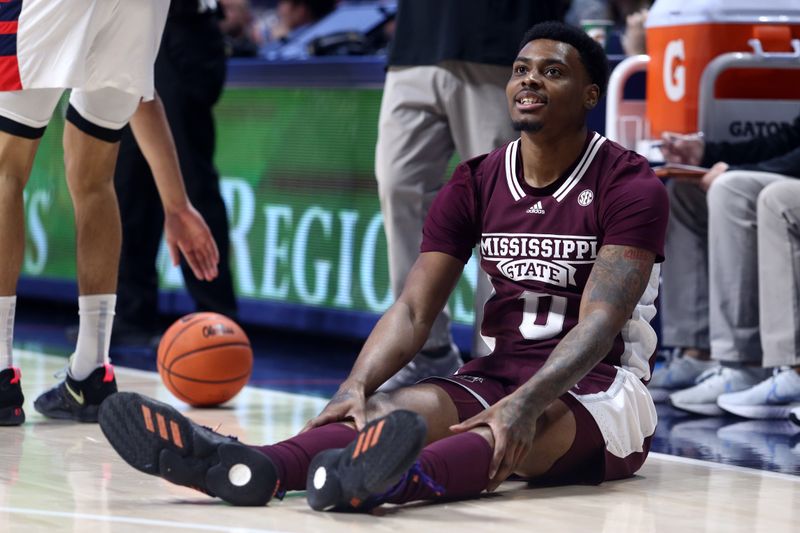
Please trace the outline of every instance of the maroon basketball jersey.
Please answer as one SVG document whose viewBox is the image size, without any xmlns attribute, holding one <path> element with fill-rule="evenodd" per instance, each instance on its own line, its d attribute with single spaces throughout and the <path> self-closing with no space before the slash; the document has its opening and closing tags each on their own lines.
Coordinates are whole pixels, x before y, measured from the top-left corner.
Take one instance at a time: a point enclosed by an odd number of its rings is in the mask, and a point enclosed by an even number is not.
<svg viewBox="0 0 800 533">
<path fill-rule="evenodd" d="M 481 267 L 492 279 L 493 293 L 485 305 L 481 334 L 493 350 L 491 355 L 468 363 L 459 373 L 477 372 L 512 382 L 523 383 L 537 370 L 562 338 L 577 324 L 581 296 L 600 247 L 607 244 L 634 246 L 656 253 L 658 262 L 662 261 L 668 210 L 667 195 L 662 183 L 655 177 L 645 159 L 594 132 L 589 132 L 581 155 L 557 181 L 544 188 L 533 188 L 524 181 L 519 139 L 458 166 L 450 182 L 438 194 L 430 210 L 423 231 L 422 252 L 439 251 L 467 261 L 476 243 L 480 246 Z M 655 314 L 654 300 L 657 293 L 659 264 L 655 266 L 647 290 L 604 361 L 610 364 L 626 367 L 642 379 L 648 381 L 657 338 L 649 322 Z"/>
</svg>

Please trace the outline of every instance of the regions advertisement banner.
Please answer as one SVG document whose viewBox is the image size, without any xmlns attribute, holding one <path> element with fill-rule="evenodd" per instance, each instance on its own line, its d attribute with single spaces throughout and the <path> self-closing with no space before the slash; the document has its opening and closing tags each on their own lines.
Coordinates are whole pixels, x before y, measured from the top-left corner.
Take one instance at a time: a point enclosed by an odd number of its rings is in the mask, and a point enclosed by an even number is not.
<svg viewBox="0 0 800 533">
<path fill-rule="evenodd" d="M 293 312 L 330 313 L 331 320 L 320 320 L 320 333 L 337 328 L 337 315 L 345 311 L 377 316 L 391 304 L 386 247 L 374 173 L 374 155 L 381 91 L 371 89 L 280 88 L 228 88 L 214 110 L 217 123 L 216 164 L 221 176 L 221 192 L 228 208 L 231 238 L 231 262 L 236 293 L 249 309 L 258 310 L 259 302 L 270 306 L 272 313 L 243 313 L 242 321 L 269 324 L 277 305 L 284 304 Z M 56 113 L 41 144 L 25 196 L 26 218 L 26 250 L 23 268 L 24 286 L 35 287 L 37 282 L 75 282 L 73 211 L 64 177 L 61 137 L 63 130 L 63 106 Z M 454 322 L 471 326 L 476 269 L 473 258 L 449 303 Z M 158 263 L 164 293 L 182 293 L 181 272 L 171 266 L 163 246 Z"/>
</svg>

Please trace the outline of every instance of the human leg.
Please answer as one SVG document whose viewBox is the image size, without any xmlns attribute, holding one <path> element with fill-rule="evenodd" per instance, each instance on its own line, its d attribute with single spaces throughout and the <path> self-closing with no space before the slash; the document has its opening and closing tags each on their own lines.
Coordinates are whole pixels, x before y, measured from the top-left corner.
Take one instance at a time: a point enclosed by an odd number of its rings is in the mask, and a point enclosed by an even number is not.
<svg viewBox="0 0 800 533">
<path fill-rule="evenodd" d="M 761 340 L 764 356 L 763 364 L 767 367 L 800 365 L 800 200 L 800 183 L 792 179 L 784 179 L 768 184 L 758 199 L 758 225 L 759 301 Z"/>
<path fill-rule="evenodd" d="M 453 82 L 448 85 L 449 92 L 444 100 L 455 148 L 461 160 L 465 160 L 490 152 L 518 136 L 514 131 L 508 116 L 505 88 L 510 72 L 509 67 L 449 60 L 441 65 L 451 74 Z M 474 324 L 472 348 L 473 356 L 482 356 L 490 354 L 494 347 L 493 339 L 484 338 L 481 333 L 484 306 L 491 294 L 492 286 L 488 276 L 478 266 L 474 299 Z"/>
<path fill-rule="evenodd" d="M 710 326 L 712 358 L 718 361 L 740 364 L 761 365 L 762 359 L 758 307 L 759 282 L 758 275 L 757 204 L 759 195 L 768 184 L 785 179 L 778 175 L 758 172 L 734 171 L 722 174 L 714 182 L 709 191 L 709 232 Z"/>
<path fill-rule="evenodd" d="M 0 248 L 3 252 L 3 267 L 0 271 L 0 296 L 13 296 L 16 292 L 16 286 L 23 260 L 25 237 L 23 191 L 28 181 L 33 164 L 35 154 L 42 136 L 63 91 L 59 89 L 37 89 L 24 91 L 4 92 L 0 93 L 0 229 Z"/>
<path fill-rule="evenodd" d="M 387 74 L 380 113 L 375 168 L 387 242 L 389 273 L 393 294 L 397 297 L 401 292 L 410 268 L 418 256 L 424 220 L 432 201 L 445 179 L 444 173 L 454 149 L 451 133 L 445 113 L 440 86 L 448 77 L 445 70 L 433 66 L 392 68 Z M 412 362 L 384 384 L 380 390 L 388 391 L 411 384 L 434 373 L 440 375 L 450 374 L 460 366 L 461 360 L 452 342 L 449 311 L 445 309 L 435 320 L 428 339 L 421 352 Z"/>
<path fill-rule="evenodd" d="M 113 447 L 132 466 L 147 473 L 160 476 L 174 483 L 193 487 L 237 505 L 263 505 L 275 494 L 290 490 L 305 489 L 309 465 L 315 456 L 324 450 L 344 448 L 357 439 L 358 433 L 350 423 L 334 423 L 312 429 L 272 445 L 256 447 L 246 446 L 195 424 L 170 406 L 137 394 L 119 393 L 104 402 L 99 417 L 100 426 Z M 417 394 L 410 391 L 402 393 L 396 403 L 391 399 L 399 393 L 381 394 L 370 400 L 368 418 L 372 421 L 398 409 L 420 407 L 422 412 L 435 432 L 432 438 L 445 433 L 449 425 L 458 421 L 455 408 L 446 394 L 433 385 L 419 385 Z M 222 477 L 214 481 L 208 477 L 210 468 L 221 461 L 220 454 L 232 454 L 251 470 L 251 478 L 260 480 L 258 486 L 245 482 L 241 485 L 228 486 Z M 234 465 L 227 463 L 228 471 Z"/>
<path fill-rule="evenodd" d="M 663 314 L 663 325 L 662 340 L 665 345 L 709 350 L 708 330 L 709 326 L 708 279 L 708 211 L 705 193 L 693 183 L 686 183 L 673 180 L 667 184 L 670 203 L 670 214 L 665 247 L 666 259 L 662 265 L 661 310 Z"/>
<path fill-rule="evenodd" d="M 698 414 L 717 416 L 724 413 L 717 401 L 721 396 L 747 390 L 761 382 L 766 376 L 760 368 L 762 357 L 759 331 L 758 298 L 759 293 L 757 243 L 757 200 L 764 187 L 777 180 L 784 179 L 779 176 L 760 172 L 735 171 L 722 174 L 714 182 L 708 193 L 709 233 L 710 329 L 712 358 L 727 367 L 709 371 L 703 380 L 691 387 L 671 395 L 670 400 L 674 406 Z"/>
<path fill-rule="evenodd" d="M 102 431 L 116 451 L 133 467 L 146 473 L 159 476 L 173 483 L 194 488 L 211 496 L 216 496 L 235 505 L 265 505 L 272 497 L 285 491 L 305 488 L 305 475 L 312 458 L 325 450 L 346 447 L 360 435 L 365 454 L 367 445 L 381 436 L 395 443 L 404 437 L 405 426 L 392 423 L 397 416 L 417 419 L 423 430 L 410 456 L 412 462 L 424 440 L 424 424 L 419 416 L 408 411 L 394 411 L 387 417 L 372 420 L 360 434 L 348 425 L 336 423 L 312 429 L 276 445 L 261 448 L 246 446 L 232 437 L 226 437 L 194 423 L 171 406 L 135 393 L 119 393 L 111 396 L 101 406 L 99 420 Z M 296 481 L 299 472 L 303 474 L 302 483 Z M 403 467 L 400 474 L 411 465 L 401 463 Z M 381 420 L 387 420 L 376 432 Z M 383 465 L 392 462 L 383 457 Z M 294 452 L 298 461 L 290 460 Z"/>
<path fill-rule="evenodd" d="M 301 490 L 305 488 L 310 461 L 319 453 L 332 448 L 339 449 L 344 448 L 356 439 L 357 431 L 349 424 L 330 424 L 307 431 L 277 444 L 260 447 L 260 451 L 268 456 L 276 466 L 280 475 L 282 490 Z M 386 393 L 377 393 L 368 399 L 368 420 L 373 420 L 387 415 L 396 410 L 408 410 L 419 414 L 424 421 L 427 429 L 426 442 L 431 442 L 450 434 L 448 427 L 458 421 L 456 410 L 450 397 L 439 387 L 424 383 L 409 387 L 405 387 Z"/>
<path fill-rule="evenodd" d="M 155 263 L 162 237 L 164 221 L 157 189 L 148 164 L 141 152 L 130 128 L 126 129 L 121 139 L 119 153 L 114 175 L 114 184 L 120 210 L 122 238 L 118 277 L 117 300 L 112 339 L 113 344 L 147 343 L 157 330 L 159 278 Z"/>
<path fill-rule="evenodd" d="M 655 408 L 643 384 L 630 372 L 610 367 L 596 371 L 580 388 L 588 391 L 585 395 L 566 394 L 549 406 L 537 422 L 537 431 L 529 454 L 515 473 L 535 483 L 558 484 L 581 482 L 598 483 L 602 481 L 629 477 L 640 467 L 648 453 L 650 440 L 655 428 Z M 409 468 L 393 485 L 388 484 L 382 492 L 375 491 L 367 496 L 352 487 L 363 488 L 365 484 L 351 481 L 343 485 L 352 488 L 343 492 L 329 491 L 324 482 L 332 473 L 334 481 L 348 475 L 359 477 L 358 470 L 369 471 L 370 459 L 360 457 L 357 452 L 364 451 L 365 445 L 351 445 L 343 451 L 325 451 L 313 460 L 309 473 L 307 490 L 310 504 L 316 509 L 338 508 L 366 510 L 383 503 L 403 503 L 420 500 L 462 499 L 476 497 L 490 485 L 489 470 L 493 456 L 494 438 L 490 428 L 480 427 L 469 432 L 446 436 L 428 444 Z M 494 403 L 498 387 L 490 381 L 461 380 L 456 375 L 452 379 L 431 381 L 451 395 L 460 420 L 483 408 L 485 403 Z M 391 442 L 380 439 L 375 446 L 366 449 L 375 453 L 372 463 L 379 463 L 382 457 L 390 457 L 394 452 Z M 415 421 L 406 422 L 406 433 L 414 433 Z M 338 495 L 338 499 L 325 497 L 331 492 Z M 370 441 L 368 432 L 363 441 Z"/>
<path fill-rule="evenodd" d="M 452 500 L 474 498 L 490 487 L 489 469 L 493 458 L 495 441 L 491 430 L 484 426 L 464 433 L 452 434 L 425 446 L 410 468 L 393 486 L 372 500 L 371 504 L 388 503 L 398 504 L 422 500 Z M 531 479 L 537 479 L 550 472 L 553 467 L 570 449 L 577 436 L 575 418 L 563 400 L 556 400 L 545 411 L 537 422 L 537 433 L 528 456 L 516 474 Z"/>
<path fill-rule="evenodd" d="M 0 248 L 3 252 L 4 259 L 0 273 L 0 371 L 10 370 L 13 364 L 12 344 L 16 302 L 16 287 L 23 262 L 25 239 L 23 191 L 29 177 L 39 139 L 27 139 L 0 131 L 0 229 Z M 12 403 L 10 397 L 6 401 L 0 400 L 0 405 Z M 12 377 L 4 381 L 11 383 Z M 20 399 L 18 407 L 22 407 Z"/>
<path fill-rule="evenodd" d="M 666 184 L 670 201 L 670 215 L 665 247 L 666 259 L 661 268 L 662 280 L 660 295 L 660 304 L 662 315 L 662 344 L 679 348 L 677 356 L 669 360 L 665 366 L 656 369 L 649 384 L 655 402 L 665 402 L 671 392 L 693 386 L 696 379 L 714 364 L 709 362 L 708 275 L 708 211 L 705 193 L 694 184 L 672 180 Z"/>
<path fill-rule="evenodd" d="M 55 89 L 8 92 L 0 92 L 0 229 L 0 245 L 3 261 L 0 271 L 0 425 L 17 425 L 23 423 L 25 419 L 19 369 L 13 366 L 13 335 L 16 301 L 16 287 L 23 261 L 25 240 L 23 191 L 28 181 L 39 142 L 62 91 Z"/>
<path fill-rule="evenodd" d="M 369 423 L 359 432 L 343 422 L 314 428 L 271 446 L 251 447 L 197 425 L 171 407 L 138 394 L 118 393 L 104 403 L 100 413 L 100 427 L 118 453 L 135 468 L 222 498 L 236 505 L 262 505 L 281 491 L 305 489 L 323 494 L 311 503 L 317 508 L 329 508 L 353 500 L 347 492 L 335 494 L 332 505 L 323 480 L 350 478 L 354 471 L 370 471 L 374 462 L 382 463 L 380 479 L 363 484 L 358 478 L 346 484 L 349 489 L 368 486 L 370 499 L 359 498 L 359 509 L 390 501 L 397 503 L 422 499 L 477 497 L 488 485 L 493 442 L 487 427 L 454 436 L 448 427 L 475 414 L 507 393 L 504 386 L 486 379 L 478 388 L 486 398 L 459 385 L 426 383 L 391 393 L 377 395 L 368 402 Z M 584 382 L 586 402 L 568 394 L 553 404 L 539 420 L 531 454 L 517 473 L 546 483 L 595 482 L 629 476 L 640 466 L 647 454 L 647 443 L 655 424 L 654 409 L 643 385 L 631 373 L 610 368 Z M 636 427 L 622 427 L 626 420 L 636 420 Z M 626 417 L 627 410 L 635 410 L 635 416 Z M 619 405 L 623 405 L 623 416 L 619 417 Z"/>
<path fill-rule="evenodd" d="M 799 186 L 794 180 L 784 178 L 768 182 L 759 195 L 757 202 L 757 245 L 758 277 L 759 325 L 761 345 L 763 350 L 763 367 L 788 367 L 776 371 L 770 378 L 748 389 L 719 396 L 717 403 L 723 410 L 748 418 L 786 418 L 791 410 L 800 404 L 800 376 L 797 371 L 800 364 L 799 340 L 800 328 L 798 292 L 800 288 L 800 234 L 798 230 L 800 218 Z"/>
<path fill-rule="evenodd" d="M 33 405 L 39 412 L 50 417 L 96 422 L 99 404 L 106 397 L 116 391 L 116 384 L 108 355 L 114 312 L 116 284 L 121 240 L 121 225 L 113 182 L 113 173 L 122 129 L 138 106 L 139 97 L 112 88 L 88 92 L 72 90 L 64 134 L 65 168 L 75 213 L 80 322 L 76 350 L 71 359 L 65 381 L 41 395 Z"/>
</svg>

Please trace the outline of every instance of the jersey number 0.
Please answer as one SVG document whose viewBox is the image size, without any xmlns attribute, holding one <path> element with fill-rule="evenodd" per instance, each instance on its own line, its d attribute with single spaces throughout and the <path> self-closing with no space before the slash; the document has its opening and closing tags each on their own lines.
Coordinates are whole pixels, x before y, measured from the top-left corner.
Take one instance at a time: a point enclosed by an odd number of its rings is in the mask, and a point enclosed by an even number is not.
<svg viewBox="0 0 800 533">
<path fill-rule="evenodd" d="M 563 327 L 568 299 L 562 296 L 526 291 L 520 297 L 524 302 L 523 314 L 519 330 L 523 337 L 528 340 L 539 340 L 551 338 L 559 334 Z"/>
</svg>

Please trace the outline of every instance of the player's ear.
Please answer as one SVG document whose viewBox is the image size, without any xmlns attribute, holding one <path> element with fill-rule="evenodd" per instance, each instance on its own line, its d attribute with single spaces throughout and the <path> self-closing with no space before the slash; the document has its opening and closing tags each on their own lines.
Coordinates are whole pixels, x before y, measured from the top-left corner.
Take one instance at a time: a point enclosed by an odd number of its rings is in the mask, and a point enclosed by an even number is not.
<svg viewBox="0 0 800 533">
<path fill-rule="evenodd" d="M 595 84 L 591 84 L 586 87 L 584 94 L 584 106 L 587 111 L 592 109 L 596 106 L 600 99 L 599 94 L 599 87 Z"/>
</svg>

